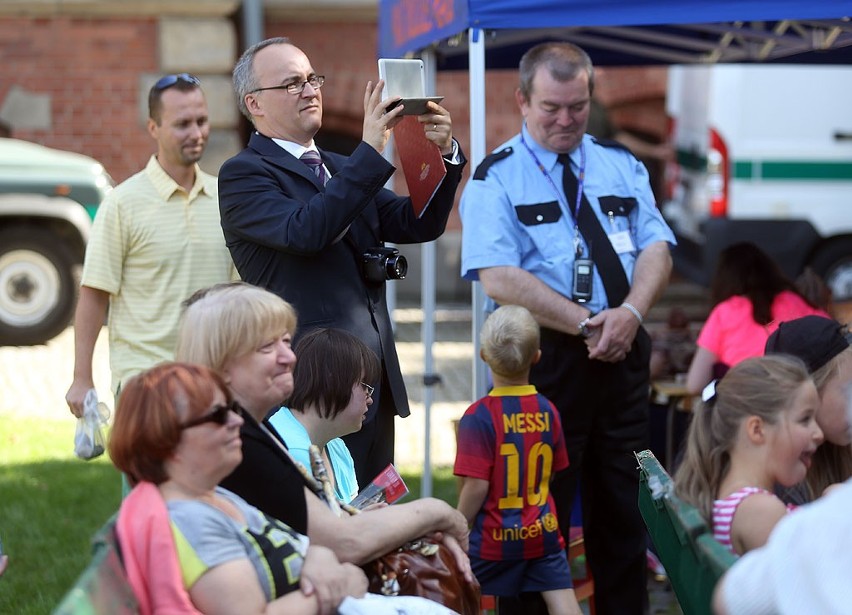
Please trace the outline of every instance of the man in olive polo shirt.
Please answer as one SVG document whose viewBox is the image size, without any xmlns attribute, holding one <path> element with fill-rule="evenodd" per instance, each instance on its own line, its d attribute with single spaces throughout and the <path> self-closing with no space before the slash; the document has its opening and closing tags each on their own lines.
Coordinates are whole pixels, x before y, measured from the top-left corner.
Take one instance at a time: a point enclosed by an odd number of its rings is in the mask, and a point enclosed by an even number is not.
<svg viewBox="0 0 852 615">
<path fill-rule="evenodd" d="M 111 191 L 98 210 L 86 251 L 80 295 L 75 315 L 75 355 L 74 380 L 65 397 L 72 413 L 79 417 L 83 412 L 83 401 L 88 390 L 93 388 L 92 362 L 95 345 L 109 307 L 109 342 L 113 392 L 118 395 L 122 382 L 157 363 L 173 358 L 181 301 L 198 289 L 237 277 L 223 237 L 219 219 L 217 178 L 201 171 L 199 163 L 210 133 L 207 104 L 198 79 L 186 73 L 164 76 L 150 89 L 148 131 L 157 144 L 157 153 L 150 158 L 146 167 Z"/>
</svg>

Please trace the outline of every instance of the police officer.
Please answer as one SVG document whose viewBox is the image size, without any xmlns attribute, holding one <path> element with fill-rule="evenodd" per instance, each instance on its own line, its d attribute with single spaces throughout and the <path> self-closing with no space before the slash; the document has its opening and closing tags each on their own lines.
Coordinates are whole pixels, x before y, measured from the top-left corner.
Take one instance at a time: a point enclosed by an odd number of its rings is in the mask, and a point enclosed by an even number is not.
<svg viewBox="0 0 852 615">
<path fill-rule="evenodd" d="M 521 304 L 531 311 L 542 327 L 542 359 L 533 369 L 530 379 L 560 410 L 571 465 L 553 484 L 562 532 L 567 535 L 574 498 L 580 483 L 586 550 L 594 581 L 597 614 L 646 612 L 645 529 L 637 507 L 638 474 L 632 452 L 647 448 L 650 340 L 641 322 L 667 284 L 671 268 L 670 246 L 676 241 L 655 206 L 646 168 L 625 148 L 617 143 L 597 140 L 586 133 L 595 73 L 586 52 L 569 43 L 547 43 L 532 48 L 521 58 L 517 102 L 525 121 L 521 132 L 485 158 L 464 190 L 460 208 L 463 226 L 462 276 L 480 282 L 494 304 Z"/>
</svg>

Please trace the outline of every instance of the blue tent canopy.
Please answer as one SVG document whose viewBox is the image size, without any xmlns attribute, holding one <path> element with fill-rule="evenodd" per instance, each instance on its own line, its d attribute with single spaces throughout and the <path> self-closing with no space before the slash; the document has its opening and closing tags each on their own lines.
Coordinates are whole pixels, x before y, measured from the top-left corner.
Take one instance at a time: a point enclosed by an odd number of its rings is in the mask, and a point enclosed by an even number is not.
<svg viewBox="0 0 852 615">
<path fill-rule="evenodd" d="M 852 63 L 852 0 L 379 0 L 379 57 L 425 56 L 430 75 L 437 69 L 467 68 L 470 72 L 470 162 L 474 169 L 485 156 L 485 68 L 516 68 L 522 53 L 541 40 L 566 40 L 583 47 L 596 65 L 698 64 L 743 62 Z M 432 313 L 434 309 L 434 247 L 426 243 L 423 260 L 425 370 L 428 376 L 431 369 Z M 428 386 L 424 394 L 426 421 L 423 496 L 432 494 L 429 455 L 429 410 L 431 395 Z M 487 379 L 484 363 L 478 360 L 478 335 L 473 335 L 474 398 L 484 395 Z M 480 330 L 484 295 L 478 283 L 474 284 L 473 329 Z"/>
<path fill-rule="evenodd" d="M 427 49 L 434 50 L 438 68 L 464 68 L 468 62 L 465 32 L 470 28 L 483 30 L 487 52 L 486 61 L 489 68 L 516 68 L 521 53 L 538 40 L 569 40 L 585 48 L 597 65 L 672 64 L 727 62 L 779 62 L 852 63 L 852 1 L 843 0 L 557 0 L 379 0 L 379 57 L 400 57 Z"/>
</svg>

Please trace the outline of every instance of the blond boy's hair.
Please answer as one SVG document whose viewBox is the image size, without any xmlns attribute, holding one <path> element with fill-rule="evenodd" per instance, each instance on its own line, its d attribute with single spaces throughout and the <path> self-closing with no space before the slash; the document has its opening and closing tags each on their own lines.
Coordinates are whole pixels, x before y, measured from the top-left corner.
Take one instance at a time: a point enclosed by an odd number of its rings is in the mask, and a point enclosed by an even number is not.
<svg viewBox="0 0 852 615">
<path fill-rule="evenodd" d="M 483 325 L 480 335 L 480 342 L 483 358 L 495 374 L 506 377 L 520 376 L 527 373 L 540 347 L 540 329 L 532 315 L 526 308 L 515 305 L 503 305 L 487 317 Z"/>
</svg>

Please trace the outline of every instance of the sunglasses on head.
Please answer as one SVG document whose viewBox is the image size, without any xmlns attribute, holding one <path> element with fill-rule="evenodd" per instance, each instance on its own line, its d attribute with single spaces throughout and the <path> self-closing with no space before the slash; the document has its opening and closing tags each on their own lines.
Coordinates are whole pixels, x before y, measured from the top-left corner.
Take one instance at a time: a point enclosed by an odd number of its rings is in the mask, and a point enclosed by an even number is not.
<svg viewBox="0 0 852 615">
<path fill-rule="evenodd" d="M 154 89 L 160 91 L 171 87 L 180 82 L 196 86 L 200 86 L 200 80 L 196 77 L 188 73 L 181 73 L 177 74 L 172 74 L 164 76 L 157 81 L 154 86 Z"/>
<path fill-rule="evenodd" d="M 211 412 L 181 424 L 180 428 L 183 430 L 210 422 L 223 426 L 227 424 L 229 412 L 233 412 L 239 416 L 244 412 L 243 408 L 234 400 L 229 403 L 224 405 L 216 405 Z"/>
</svg>

